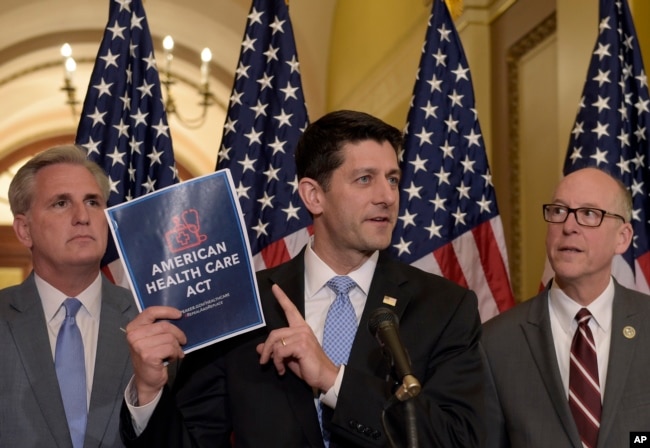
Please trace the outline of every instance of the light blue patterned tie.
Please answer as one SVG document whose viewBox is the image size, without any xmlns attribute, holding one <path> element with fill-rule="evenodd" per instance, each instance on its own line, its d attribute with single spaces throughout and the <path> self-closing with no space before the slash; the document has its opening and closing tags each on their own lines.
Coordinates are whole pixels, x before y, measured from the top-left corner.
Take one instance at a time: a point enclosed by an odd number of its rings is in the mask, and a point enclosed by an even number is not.
<svg viewBox="0 0 650 448">
<path fill-rule="evenodd" d="M 336 276 L 329 280 L 326 285 L 337 294 L 336 298 L 329 308 L 325 322 L 323 340 L 323 350 L 337 367 L 338 366 L 347 363 L 349 355 L 355 336 L 357 329 L 357 320 L 355 312 L 349 297 L 349 291 L 355 287 L 356 283 L 349 276 Z M 318 410 L 319 418 L 323 432 L 323 437 L 326 447 L 329 447 L 329 440 L 330 436 L 329 431 L 325 430 L 322 424 L 323 416 L 323 412 L 327 413 L 327 409 L 324 410 L 321 403 L 319 402 Z"/>
<path fill-rule="evenodd" d="M 56 343 L 55 366 L 66 416 L 74 448 L 83 448 L 87 417 L 87 400 L 84 349 L 81 333 L 76 323 L 75 317 L 82 304 L 78 299 L 68 298 L 63 302 L 66 312 L 66 316 L 59 330 Z"/>
</svg>

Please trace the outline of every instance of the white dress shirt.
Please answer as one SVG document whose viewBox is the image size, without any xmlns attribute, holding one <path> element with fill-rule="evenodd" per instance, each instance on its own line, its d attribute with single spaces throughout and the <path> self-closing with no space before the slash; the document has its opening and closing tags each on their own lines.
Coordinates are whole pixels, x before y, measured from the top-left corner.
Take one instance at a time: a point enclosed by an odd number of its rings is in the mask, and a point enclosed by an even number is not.
<svg viewBox="0 0 650 448">
<path fill-rule="evenodd" d="M 551 326 L 558 364 L 564 389 L 568 400 L 570 362 L 570 350 L 574 334 L 578 326 L 575 316 L 582 306 L 569 297 L 553 282 L 549 294 L 549 310 Z M 592 315 L 588 325 L 592 332 L 596 347 L 599 377 L 599 383 L 601 391 L 601 403 L 604 395 L 610 348 L 614 290 L 614 281 L 610 278 L 609 284 L 602 294 L 586 307 Z"/>
<path fill-rule="evenodd" d="M 97 278 L 83 291 L 76 297 L 82 304 L 75 318 L 81 333 L 84 347 L 84 357 L 86 370 L 87 402 L 89 407 L 92 388 L 101 308 L 101 287 L 102 283 L 101 274 L 98 274 Z M 48 329 L 48 333 L 53 360 L 55 359 L 56 343 L 59 330 L 65 317 L 65 309 L 62 302 L 69 297 L 35 274 L 35 282 L 42 304 Z"/>
</svg>

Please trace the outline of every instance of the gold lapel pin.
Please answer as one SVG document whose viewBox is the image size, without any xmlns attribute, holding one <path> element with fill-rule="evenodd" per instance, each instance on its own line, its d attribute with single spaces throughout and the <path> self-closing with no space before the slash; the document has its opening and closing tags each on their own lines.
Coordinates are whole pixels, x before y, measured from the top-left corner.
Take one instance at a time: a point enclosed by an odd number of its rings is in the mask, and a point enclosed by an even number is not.
<svg viewBox="0 0 650 448">
<path fill-rule="evenodd" d="M 634 327 L 630 326 L 625 326 L 623 330 L 623 334 L 627 339 L 631 339 L 635 337 L 636 333 L 636 331 Z"/>
<path fill-rule="evenodd" d="M 397 299 L 394 298 L 389 296 L 384 296 L 383 301 L 384 304 L 395 307 L 397 302 Z"/>
</svg>

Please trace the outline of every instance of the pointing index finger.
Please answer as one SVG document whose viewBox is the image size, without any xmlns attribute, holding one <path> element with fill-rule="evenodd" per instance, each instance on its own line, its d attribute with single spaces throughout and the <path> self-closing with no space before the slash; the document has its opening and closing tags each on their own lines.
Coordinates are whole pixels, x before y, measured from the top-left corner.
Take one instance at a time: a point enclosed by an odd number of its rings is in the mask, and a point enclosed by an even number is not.
<svg viewBox="0 0 650 448">
<path fill-rule="evenodd" d="M 278 302 L 282 308 L 288 321 L 290 327 L 293 326 L 300 325 L 304 323 L 304 319 L 297 308 L 280 287 L 275 283 L 272 287 L 272 291 Z"/>
</svg>

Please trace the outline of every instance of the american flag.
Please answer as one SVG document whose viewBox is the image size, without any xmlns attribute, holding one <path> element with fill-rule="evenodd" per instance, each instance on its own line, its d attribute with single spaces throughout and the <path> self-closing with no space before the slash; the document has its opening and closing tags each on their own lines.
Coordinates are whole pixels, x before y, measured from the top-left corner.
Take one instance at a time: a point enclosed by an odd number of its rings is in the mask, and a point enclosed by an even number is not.
<svg viewBox="0 0 650 448">
<path fill-rule="evenodd" d="M 393 237 L 391 251 L 400 259 L 424 270 L 438 274 L 474 290 L 479 298 L 479 309 L 483 322 L 515 304 L 510 285 L 505 241 L 487 158 L 476 111 L 472 83 L 467 61 L 459 37 L 444 1 L 434 1 L 405 131 L 405 144 L 401 159 L 402 177 L 399 219 Z"/>
<path fill-rule="evenodd" d="M 98 53 L 90 80 L 77 132 L 76 142 L 87 149 L 88 157 L 103 167 L 110 178 L 111 192 L 108 205 L 112 206 L 178 182 L 169 128 L 163 104 L 159 76 L 154 55 L 152 40 L 141 0 L 111 0 L 107 26 Z M 109 237 L 109 246 L 102 262 L 103 269 L 117 284 L 128 286 L 113 242 Z"/>
<path fill-rule="evenodd" d="M 295 145 L 308 123 L 297 55 L 289 13 L 285 0 L 254 0 L 248 17 L 233 89 L 231 95 L 216 169 L 230 168 L 248 231 L 255 268 L 259 270 L 280 264 L 296 255 L 308 241 L 311 219 L 298 194 L 294 157 Z"/>
<path fill-rule="evenodd" d="M 612 274 L 624 285 L 647 293 L 650 279 L 650 195 L 650 170 L 648 166 L 650 159 L 650 104 L 647 79 L 632 18 L 626 0 L 601 0 L 599 8 L 599 32 L 591 59 L 576 118 L 571 134 L 563 171 L 565 175 L 575 170 L 589 166 L 599 167 L 619 177 L 630 190 L 633 198 L 633 214 L 632 223 L 634 230 L 633 243 L 625 254 L 615 257 Z M 542 281 L 544 285 L 553 275 L 548 264 Z"/>
</svg>

